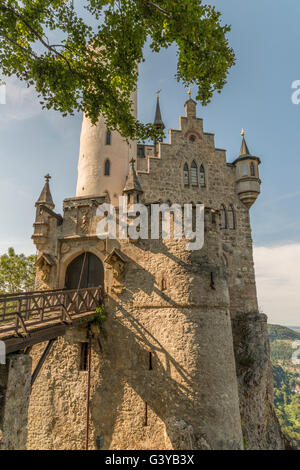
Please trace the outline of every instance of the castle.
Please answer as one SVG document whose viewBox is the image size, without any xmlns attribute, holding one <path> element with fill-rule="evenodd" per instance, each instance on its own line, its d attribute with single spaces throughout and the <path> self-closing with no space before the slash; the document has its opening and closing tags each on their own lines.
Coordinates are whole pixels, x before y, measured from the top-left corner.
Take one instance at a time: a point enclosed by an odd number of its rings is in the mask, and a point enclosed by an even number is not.
<svg viewBox="0 0 300 470">
<path fill-rule="evenodd" d="M 196 102 L 190 96 L 185 105 L 185 115 L 179 118 L 179 129 L 169 131 L 169 142 L 159 141 L 149 146 L 126 141 L 116 132 L 110 132 L 101 118 L 95 127 L 84 116 L 81 136 L 76 197 L 63 200 L 63 217 L 55 212 L 49 184 L 49 174 L 37 203 L 33 239 L 38 251 L 37 266 L 37 289 L 49 289 L 87 287 L 102 284 L 105 293 L 104 304 L 107 318 L 105 323 L 106 337 L 99 342 L 93 334 L 90 373 L 89 448 L 96 448 L 101 441 L 102 449 L 284 449 L 284 441 L 272 406 L 272 382 L 266 316 L 258 312 L 249 210 L 260 193 L 259 158 L 250 154 L 243 133 L 241 150 L 234 163 L 226 163 L 226 150 L 215 148 L 214 135 L 203 131 L 203 120 L 196 116 Z M 85 445 L 87 372 L 86 368 L 86 350 L 89 339 L 87 326 L 71 327 L 55 343 L 43 368 L 32 389 L 28 417 L 27 449 L 83 449 Z M 100 240 L 97 235 L 97 209 L 104 201 L 115 205 L 122 194 L 130 203 L 139 202 L 149 207 L 152 203 L 205 205 L 205 238 L 202 250 L 186 251 L 184 239 L 137 239 L 123 238 Z M 157 129 L 165 129 L 158 98 L 154 123 Z M 31 356 L 35 365 L 45 346 L 41 344 L 32 347 Z M 138 110 L 134 94 L 134 114 Z"/>
</svg>

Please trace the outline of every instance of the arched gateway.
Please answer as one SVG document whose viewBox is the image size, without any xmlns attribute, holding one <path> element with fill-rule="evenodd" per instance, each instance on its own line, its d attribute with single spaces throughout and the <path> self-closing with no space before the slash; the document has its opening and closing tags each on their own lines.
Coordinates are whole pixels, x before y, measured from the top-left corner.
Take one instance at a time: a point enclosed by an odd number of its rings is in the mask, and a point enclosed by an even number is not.
<svg viewBox="0 0 300 470">
<path fill-rule="evenodd" d="M 69 265 L 66 272 L 65 283 L 65 288 L 69 289 L 73 289 L 95 287 L 104 285 L 104 270 L 103 265 L 100 259 L 94 254 L 89 252 L 85 252 L 79 256 L 74 259 Z"/>
</svg>

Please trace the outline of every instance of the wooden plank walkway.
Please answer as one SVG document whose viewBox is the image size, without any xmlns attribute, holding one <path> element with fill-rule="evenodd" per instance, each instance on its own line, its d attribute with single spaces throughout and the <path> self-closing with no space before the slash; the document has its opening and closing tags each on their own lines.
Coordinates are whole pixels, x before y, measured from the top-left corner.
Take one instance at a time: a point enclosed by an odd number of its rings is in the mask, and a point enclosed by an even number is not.
<svg viewBox="0 0 300 470">
<path fill-rule="evenodd" d="M 65 330 L 68 325 L 75 324 L 95 314 L 95 310 L 103 302 L 103 296 L 102 287 L 85 288 L 77 290 L 54 290 L 5 295 L 0 295 L 0 339 L 6 343 L 7 353 L 23 349 L 28 346 L 52 339 L 65 333 Z"/>
</svg>

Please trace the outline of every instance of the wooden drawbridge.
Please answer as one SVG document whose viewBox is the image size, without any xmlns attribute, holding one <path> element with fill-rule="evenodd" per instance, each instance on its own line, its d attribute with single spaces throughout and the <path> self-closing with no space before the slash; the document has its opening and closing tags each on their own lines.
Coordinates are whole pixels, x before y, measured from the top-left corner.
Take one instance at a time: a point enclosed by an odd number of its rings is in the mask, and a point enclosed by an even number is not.
<svg viewBox="0 0 300 470">
<path fill-rule="evenodd" d="M 103 291 L 101 286 L 95 287 L 70 290 L 63 289 L 59 290 L 52 290 L 24 293 L 0 295 L 0 340 L 5 342 L 7 354 L 18 351 L 21 351 L 38 343 L 51 340 L 63 335 L 67 327 L 71 325 L 77 324 L 84 319 L 93 316 L 97 307 L 102 303 L 103 297 Z"/>
</svg>

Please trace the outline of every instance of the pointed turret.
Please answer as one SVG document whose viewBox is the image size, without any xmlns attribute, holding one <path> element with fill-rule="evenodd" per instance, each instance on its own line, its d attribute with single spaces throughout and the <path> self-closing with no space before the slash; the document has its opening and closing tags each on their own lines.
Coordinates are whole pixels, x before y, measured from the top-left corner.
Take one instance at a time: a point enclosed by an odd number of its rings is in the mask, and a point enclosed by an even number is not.
<svg viewBox="0 0 300 470">
<path fill-rule="evenodd" d="M 165 128 L 164 121 L 163 123 L 160 107 L 160 100 L 159 96 L 160 90 L 157 95 L 156 112 L 155 111 L 154 125 L 157 130 L 159 130 L 163 131 Z M 159 138 L 161 139 L 155 139 L 154 144 L 155 146 L 158 142 L 162 142 L 163 138 Z"/>
<path fill-rule="evenodd" d="M 159 94 L 157 97 L 156 110 L 155 114 L 154 125 L 157 129 L 161 129 L 164 130 L 165 128 L 164 121 L 163 123 L 160 107 L 160 103 Z"/>
<path fill-rule="evenodd" d="M 236 174 L 237 192 L 242 202 L 249 208 L 251 207 L 257 198 L 260 193 L 260 185 L 261 181 L 259 177 L 259 165 L 262 161 L 257 157 L 251 155 L 245 139 L 245 132 L 243 128 L 241 133 L 242 139 L 242 143 L 239 157 L 233 162 L 236 168 Z"/>
<path fill-rule="evenodd" d="M 42 191 L 36 203 L 36 205 L 44 205 L 50 208 L 50 209 L 54 209 L 55 205 L 54 205 L 50 189 L 49 181 L 51 178 L 52 177 L 48 174 L 44 176 L 46 181 Z"/>
<path fill-rule="evenodd" d="M 129 202 L 139 202 L 139 196 L 143 193 L 135 168 L 135 164 L 134 166 L 135 161 L 133 158 L 130 162 L 130 166 L 128 175 L 126 181 L 125 187 L 124 188 L 123 193 L 128 195 L 129 197 Z"/>
<path fill-rule="evenodd" d="M 56 214 L 52 211 L 55 207 L 52 197 L 50 189 L 49 181 L 51 177 L 48 173 L 45 177 L 46 182 L 38 199 L 35 204 L 36 210 L 36 215 L 34 224 L 34 233 L 32 236 L 33 241 L 39 250 L 44 250 L 51 237 L 51 231 L 54 227 L 54 224 L 50 221 L 56 219 L 60 225 L 62 222 L 62 217 L 58 214 Z"/>
<path fill-rule="evenodd" d="M 245 138 L 245 132 L 243 128 L 241 133 L 242 137 L 242 143 L 240 152 L 240 156 L 250 155 L 250 154 Z"/>
</svg>

